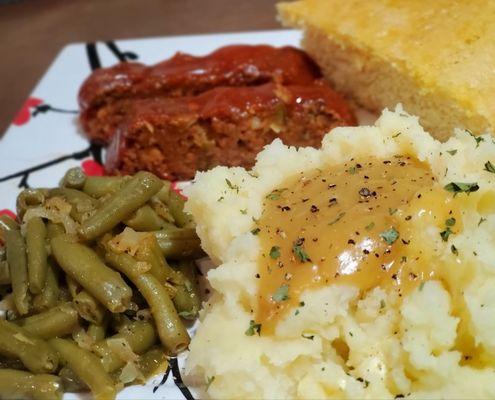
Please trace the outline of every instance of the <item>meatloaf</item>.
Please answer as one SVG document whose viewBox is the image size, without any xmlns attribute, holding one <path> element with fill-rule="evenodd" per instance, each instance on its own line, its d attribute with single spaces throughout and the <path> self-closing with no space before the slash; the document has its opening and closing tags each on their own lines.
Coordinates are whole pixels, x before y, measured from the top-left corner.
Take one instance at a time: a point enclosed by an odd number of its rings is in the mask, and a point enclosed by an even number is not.
<svg viewBox="0 0 495 400">
<path fill-rule="evenodd" d="M 221 48 L 208 55 L 201 57 L 180 53 L 165 61 L 152 66 L 147 66 L 140 63 L 120 63 L 113 67 L 96 70 L 86 80 L 79 91 L 80 118 L 84 130 L 91 139 L 102 144 L 107 144 L 126 113 L 131 100 L 138 98 L 149 98 L 159 96 L 175 97 L 195 95 L 218 86 L 241 86 L 256 85 L 274 81 L 278 83 L 303 85 L 311 83 L 321 76 L 318 68 L 304 52 L 293 47 L 276 48 L 268 45 L 234 45 Z"/>
<path fill-rule="evenodd" d="M 308 85 L 283 85 L 273 82 L 257 86 L 235 87 L 219 87 L 195 96 L 176 98 L 159 98 L 136 100 L 129 104 L 127 116 L 117 130 L 107 151 L 106 170 L 112 174 L 131 174 L 142 169 L 150 171 L 165 179 L 176 180 L 192 179 L 197 170 L 204 170 L 219 165 L 252 167 L 255 157 L 262 147 L 276 138 L 280 138 L 287 145 L 320 147 L 322 136 L 335 126 L 356 124 L 355 118 L 341 96 L 320 80 Z"/>
</svg>

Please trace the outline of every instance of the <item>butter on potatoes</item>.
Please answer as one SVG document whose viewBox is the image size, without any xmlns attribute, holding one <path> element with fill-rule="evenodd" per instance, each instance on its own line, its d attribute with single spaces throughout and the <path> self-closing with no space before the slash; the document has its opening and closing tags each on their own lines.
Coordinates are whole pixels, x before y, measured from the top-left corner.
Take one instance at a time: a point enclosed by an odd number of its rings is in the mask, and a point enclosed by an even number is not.
<svg viewBox="0 0 495 400">
<path fill-rule="evenodd" d="M 253 170 L 219 167 L 197 175 L 194 184 L 186 190 L 189 198 L 185 208 L 194 215 L 204 248 L 219 266 L 207 273 L 214 292 L 203 313 L 201 323 L 191 344 L 187 367 L 189 377 L 205 383 L 210 398 L 393 398 L 401 395 L 414 398 L 489 398 L 495 396 L 495 243 L 495 144 L 489 135 L 474 138 L 468 132 L 458 131 L 445 144 L 436 141 L 418 125 L 417 119 L 397 108 L 395 112 L 385 111 L 373 127 L 337 128 L 325 137 L 321 149 L 287 147 L 277 140 L 260 152 Z M 336 192 L 337 204 L 330 204 L 333 183 L 321 181 L 332 179 L 350 187 L 349 192 Z M 415 180 L 397 196 L 393 185 L 408 185 L 408 177 Z M 367 163 L 375 163 L 373 173 L 366 174 Z M 377 168 L 377 162 L 383 163 L 383 175 Z M 409 171 L 401 175 L 399 167 Z"/>
</svg>

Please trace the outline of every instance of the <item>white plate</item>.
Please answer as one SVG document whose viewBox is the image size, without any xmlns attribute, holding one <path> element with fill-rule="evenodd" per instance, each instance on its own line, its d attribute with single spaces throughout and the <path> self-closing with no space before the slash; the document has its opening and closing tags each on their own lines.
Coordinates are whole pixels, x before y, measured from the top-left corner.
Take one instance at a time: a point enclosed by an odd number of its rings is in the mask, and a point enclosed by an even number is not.
<svg viewBox="0 0 495 400">
<path fill-rule="evenodd" d="M 97 151 L 91 152 L 88 141 L 78 128 L 77 119 L 77 96 L 78 90 L 83 81 L 91 72 L 92 68 L 110 66 L 124 58 L 134 58 L 146 64 L 153 64 L 168 58 L 178 51 L 199 55 L 206 54 L 222 46 L 230 44 L 270 44 L 275 46 L 290 45 L 298 45 L 300 38 L 300 32 L 289 30 L 170 37 L 68 45 L 60 53 L 34 90 L 17 116 L 0 141 L 0 213 L 14 211 L 16 196 L 23 187 L 55 187 L 68 168 L 81 165 L 87 169 L 98 172 L 98 165 L 94 163 L 93 156 L 97 156 Z M 145 385 L 129 387 L 119 393 L 118 399 L 177 399 L 198 397 L 202 395 L 192 388 L 188 389 L 181 384 L 181 375 L 186 354 L 178 358 L 177 366 L 164 376 L 157 376 Z M 85 398 L 86 396 L 67 394 L 64 399 Z"/>
</svg>

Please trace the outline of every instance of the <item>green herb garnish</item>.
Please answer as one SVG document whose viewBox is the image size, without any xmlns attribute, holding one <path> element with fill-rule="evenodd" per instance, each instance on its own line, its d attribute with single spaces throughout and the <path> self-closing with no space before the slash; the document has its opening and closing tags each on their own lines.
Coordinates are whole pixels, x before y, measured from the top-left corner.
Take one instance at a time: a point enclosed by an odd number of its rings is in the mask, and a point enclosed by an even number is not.
<svg viewBox="0 0 495 400">
<path fill-rule="evenodd" d="M 286 284 L 282 285 L 276 290 L 276 291 L 274 295 L 272 295 L 272 299 L 276 302 L 280 302 L 285 301 L 289 299 L 289 293 L 288 295 L 289 286 Z"/>
<path fill-rule="evenodd" d="M 389 215 L 391 215 L 395 214 L 398 210 L 397 208 L 390 208 L 388 209 Z"/>
<path fill-rule="evenodd" d="M 306 339 L 313 340 L 315 335 L 311 335 L 303 333 L 302 332 L 301 336 Z"/>
<path fill-rule="evenodd" d="M 332 225 L 339 221 L 345 214 L 345 212 L 342 212 L 338 214 L 336 218 L 329 223 L 329 225 Z"/>
<path fill-rule="evenodd" d="M 213 382 L 215 380 L 215 376 L 210 376 L 206 378 L 206 390 L 208 390 L 210 386 Z"/>
<path fill-rule="evenodd" d="M 365 229 L 369 231 L 370 230 L 376 225 L 374 224 L 376 223 L 373 222 L 369 223 L 369 224 L 365 226 Z"/>
<path fill-rule="evenodd" d="M 454 150 L 447 150 L 447 153 L 453 156 L 454 155 L 457 153 L 457 149 L 452 149 Z"/>
<path fill-rule="evenodd" d="M 399 232 L 393 227 L 389 229 L 380 233 L 379 236 L 384 240 L 390 245 L 394 243 L 399 237 Z"/>
<path fill-rule="evenodd" d="M 239 186 L 232 184 L 232 183 L 229 179 L 225 178 L 225 180 L 229 189 L 236 190 L 237 193 L 239 193 Z"/>
<path fill-rule="evenodd" d="M 470 130 L 466 130 L 466 131 L 469 135 L 475 139 L 476 143 L 476 147 L 479 147 L 480 142 L 483 142 L 484 140 L 484 138 L 483 137 L 474 135 Z"/>
<path fill-rule="evenodd" d="M 267 199 L 272 200 L 278 200 L 280 197 L 282 192 L 288 189 L 284 188 L 281 188 L 283 189 L 276 189 L 269 193 L 266 197 Z"/>
<path fill-rule="evenodd" d="M 454 226 L 456 222 L 456 219 L 454 218 L 448 218 L 445 222 L 446 226 L 449 227 Z"/>
<path fill-rule="evenodd" d="M 489 161 L 487 161 L 484 166 L 485 166 L 485 170 L 491 173 L 495 173 L 495 166 Z"/>
<path fill-rule="evenodd" d="M 259 337 L 260 335 L 261 327 L 262 325 L 257 323 L 253 320 L 250 320 L 249 324 L 249 328 L 245 331 L 245 335 L 249 336 L 253 336 L 254 334 L 258 334 Z"/>
<path fill-rule="evenodd" d="M 448 241 L 449 236 L 454 232 L 449 228 L 451 227 L 447 227 L 444 231 L 440 232 L 440 235 L 443 241 Z"/>
<path fill-rule="evenodd" d="M 305 251 L 302 245 L 299 244 L 295 244 L 293 247 L 293 252 L 295 255 L 300 261 L 304 263 L 305 262 L 311 261 L 311 260 L 309 256 Z"/>
<path fill-rule="evenodd" d="M 452 182 L 444 186 L 444 189 L 455 194 L 462 193 L 468 193 L 478 191 L 479 187 L 477 183 L 468 183 L 456 182 Z"/>
<path fill-rule="evenodd" d="M 252 228 L 251 232 L 253 235 L 257 235 L 260 231 L 260 228 L 258 227 L 253 229 Z"/>
<path fill-rule="evenodd" d="M 271 249 L 269 254 L 272 259 L 276 259 L 280 257 L 280 247 L 278 246 L 273 246 Z"/>
<path fill-rule="evenodd" d="M 457 256 L 458 254 L 458 249 L 455 247 L 457 246 L 451 245 L 451 252 L 455 255 Z"/>
</svg>

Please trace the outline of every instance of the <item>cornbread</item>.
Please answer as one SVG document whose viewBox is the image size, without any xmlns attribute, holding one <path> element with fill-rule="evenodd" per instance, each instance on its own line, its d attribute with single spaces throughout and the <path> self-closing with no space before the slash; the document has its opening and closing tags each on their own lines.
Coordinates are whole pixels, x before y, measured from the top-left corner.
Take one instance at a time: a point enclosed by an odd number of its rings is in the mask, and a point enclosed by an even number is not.
<svg viewBox="0 0 495 400">
<path fill-rule="evenodd" d="M 495 144 L 489 135 L 474 137 L 468 132 L 459 130 L 445 143 L 438 142 L 422 129 L 417 120 L 398 107 L 395 112 L 385 111 L 374 126 L 336 128 L 324 137 L 321 149 L 288 147 L 277 139 L 260 153 L 253 169 L 219 167 L 197 174 L 194 183 L 187 190 L 186 210 L 193 214 L 202 245 L 218 266 L 206 275 L 213 289 L 192 342 L 186 368 L 189 381 L 202 383 L 210 399 L 428 398 L 495 398 L 495 299 L 494 294 L 495 280 Z"/>
<path fill-rule="evenodd" d="M 322 69 L 324 76 L 332 82 L 336 88 L 351 97 L 363 107 L 376 111 L 402 103 L 405 110 L 420 117 L 421 124 L 437 138 L 446 140 L 455 128 L 466 128 L 477 134 L 495 130 L 495 2 L 488 0 L 436 0 L 428 2 L 417 0 L 378 0 L 372 1 L 350 0 L 346 1 L 330 0 L 301 0 L 278 4 L 279 17 L 285 26 L 303 28 L 304 34 L 302 46 L 316 61 Z"/>
</svg>

